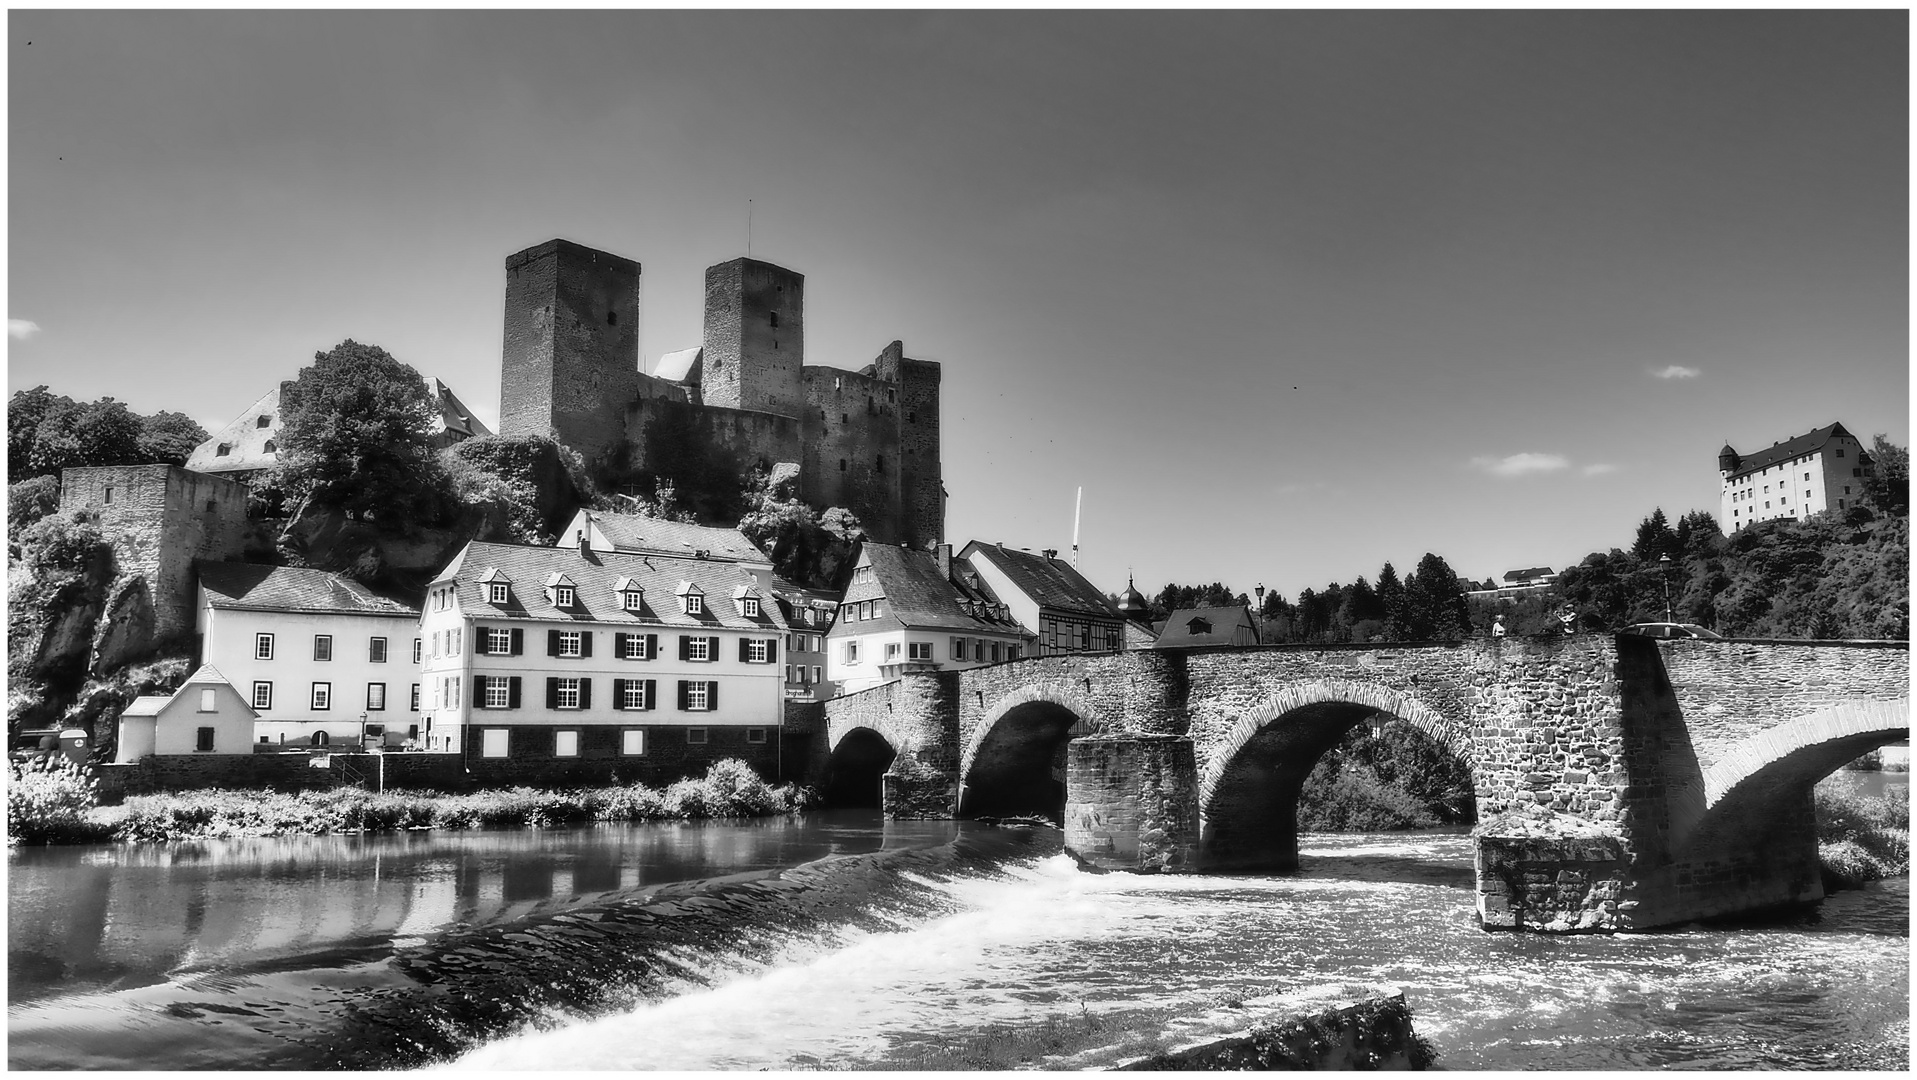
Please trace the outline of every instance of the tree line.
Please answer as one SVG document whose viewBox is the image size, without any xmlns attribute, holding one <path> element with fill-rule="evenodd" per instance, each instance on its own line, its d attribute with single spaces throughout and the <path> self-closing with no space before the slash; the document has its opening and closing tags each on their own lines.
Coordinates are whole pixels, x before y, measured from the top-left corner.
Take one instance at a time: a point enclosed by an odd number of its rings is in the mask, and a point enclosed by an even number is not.
<svg viewBox="0 0 1917 1080">
<path fill-rule="evenodd" d="M 1460 578 L 1441 556 L 1427 552 L 1411 573 L 1401 580 L 1392 562 L 1383 563 L 1375 585 L 1362 576 L 1347 586 L 1333 581 L 1321 590 L 1305 588 L 1294 602 L 1276 591 L 1266 592 L 1259 603 L 1217 581 L 1204 587 L 1169 584 L 1148 602 L 1155 620 L 1165 619 L 1175 610 L 1193 607 L 1242 605 L 1255 610 L 1261 642 L 1272 643 L 1331 643 L 1388 640 L 1458 640 L 1470 635 L 1472 623 L 1463 593 L 1478 584 Z"/>
</svg>

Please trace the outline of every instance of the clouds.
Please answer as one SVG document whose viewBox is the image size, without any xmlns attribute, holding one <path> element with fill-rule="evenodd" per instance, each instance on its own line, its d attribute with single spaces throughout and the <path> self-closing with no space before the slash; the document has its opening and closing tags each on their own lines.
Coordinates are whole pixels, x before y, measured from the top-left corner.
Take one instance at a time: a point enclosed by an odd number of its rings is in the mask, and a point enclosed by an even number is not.
<svg viewBox="0 0 1917 1080">
<path fill-rule="evenodd" d="M 14 340 L 26 340 L 41 332 L 41 327 L 33 321 L 24 319 L 8 318 L 8 333 L 10 338 Z"/>
<path fill-rule="evenodd" d="M 1561 472 L 1573 468 L 1572 462 L 1561 454 L 1522 452 L 1502 457 L 1485 455 L 1471 458 L 1470 468 L 1496 477 L 1513 478 Z M 1585 476 L 1596 476 L 1616 472 L 1619 466 L 1608 463 L 1590 463 L 1577 468 L 1578 474 Z"/>
<path fill-rule="evenodd" d="M 1701 373 L 1700 369 L 1678 365 L 1670 365 L 1662 369 L 1653 371 L 1652 375 L 1656 378 L 1663 380 L 1680 379 L 1694 379 L 1699 377 Z"/>
</svg>

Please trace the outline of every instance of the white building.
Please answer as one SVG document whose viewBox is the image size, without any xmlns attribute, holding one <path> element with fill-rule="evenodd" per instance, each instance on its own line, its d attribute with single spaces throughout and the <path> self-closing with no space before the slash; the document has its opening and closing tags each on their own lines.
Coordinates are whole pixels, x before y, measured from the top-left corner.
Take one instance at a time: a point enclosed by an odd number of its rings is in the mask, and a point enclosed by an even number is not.
<svg viewBox="0 0 1917 1080">
<path fill-rule="evenodd" d="M 554 547 L 470 542 L 430 585 L 422 615 L 424 703 L 433 736 L 470 759 L 579 760 L 654 766 L 648 773 L 694 775 L 719 758 L 741 757 L 770 775 L 776 765 L 784 705 L 780 644 L 785 630 L 768 589 L 744 562 L 594 548 L 590 540 Z"/>
<path fill-rule="evenodd" d="M 1756 522 L 1781 518 L 1801 520 L 1826 510 L 1842 511 L 1863 504 L 1872 464 L 1861 442 L 1837 422 L 1743 456 L 1727 444 L 1720 452 L 1721 495 L 1719 521 L 1728 534 Z"/>
<path fill-rule="evenodd" d="M 1049 549 L 1038 553 L 974 541 L 960 552 L 958 579 L 974 587 L 985 589 L 1007 605 L 1012 619 L 1023 627 L 1032 640 L 1031 655 L 1042 656 L 1086 652 L 1117 651 L 1124 647 L 1124 621 L 1102 592 Z"/>
<path fill-rule="evenodd" d="M 128 705 L 119 718 L 115 763 L 132 763 L 150 755 L 251 754 L 256 713 L 229 680 L 210 664 L 202 664 L 172 695 L 141 696 Z"/>
<path fill-rule="evenodd" d="M 325 571 L 238 563 L 201 563 L 196 624 L 202 661 L 222 671 L 258 714 L 253 740 L 278 745 L 357 745 L 362 733 L 431 746 L 420 711 L 418 610 L 372 592 L 361 584 Z"/>
<path fill-rule="evenodd" d="M 935 554 L 869 543 L 863 545 L 831 631 L 826 637 L 826 679 L 842 693 L 854 693 L 897 678 L 905 669 L 960 669 L 1021 658 L 1027 637 L 1004 604 L 978 585 L 964 583 L 953 564 L 950 545 L 940 545 Z"/>
</svg>

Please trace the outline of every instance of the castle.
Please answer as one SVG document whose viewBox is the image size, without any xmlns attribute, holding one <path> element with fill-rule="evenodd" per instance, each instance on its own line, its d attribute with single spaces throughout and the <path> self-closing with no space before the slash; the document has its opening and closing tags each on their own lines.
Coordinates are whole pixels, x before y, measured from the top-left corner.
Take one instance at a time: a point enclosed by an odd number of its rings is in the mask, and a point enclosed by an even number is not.
<svg viewBox="0 0 1917 1080">
<path fill-rule="evenodd" d="M 641 266 L 631 260 L 557 238 L 507 257 L 500 433 L 549 435 L 580 453 L 596 478 L 614 487 L 647 490 L 669 481 L 680 499 L 707 518 L 735 516 L 739 480 L 756 467 L 797 476 L 799 496 L 814 508 L 842 507 L 855 513 L 873 541 L 925 549 L 943 539 L 944 499 L 940 453 L 940 364 L 905 357 L 900 341 L 889 343 L 871 364 L 858 371 L 804 365 L 804 275 L 766 262 L 739 257 L 706 270 L 703 345 L 664 355 L 652 374 L 640 371 L 637 332 Z"/>
</svg>

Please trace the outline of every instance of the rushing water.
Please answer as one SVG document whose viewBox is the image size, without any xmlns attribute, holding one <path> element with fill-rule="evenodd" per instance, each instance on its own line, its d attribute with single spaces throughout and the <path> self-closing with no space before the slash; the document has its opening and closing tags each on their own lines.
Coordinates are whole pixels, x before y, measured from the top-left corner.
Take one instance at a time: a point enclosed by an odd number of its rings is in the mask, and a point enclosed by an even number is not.
<svg viewBox="0 0 1917 1080">
<path fill-rule="evenodd" d="M 1832 897 L 1814 922 L 1758 927 L 1688 927 L 1657 934 L 1563 937 L 1483 933 L 1473 919 L 1469 838 L 1438 834 L 1308 838 L 1300 874 L 1264 878 L 1087 874 L 1058 850 L 1056 836 L 828 815 L 799 825 L 670 826 L 371 840 L 221 842 L 192 848 L 21 852 L 10 859 L 10 1063 L 17 1067 L 307 1066 L 436 1060 L 455 1068 L 742 1069 L 912 1063 L 914 1047 L 1002 1022 L 1089 1015 L 1109 1038 L 1060 1065 L 1106 1064 L 1152 1042 L 1242 1028 L 1262 997 L 1337 983 L 1403 986 L 1419 1027 L 1451 1068 L 1902 1068 L 1908 1061 L 1908 879 Z M 771 877 L 745 875 L 696 887 L 659 882 L 791 863 L 834 852 L 844 856 Z M 413 1059 L 390 1033 L 430 1029 L 454 1035 Z M 527 1008 L 485 1011 L 473 1002 L 523 997 Z"/>
</svg>

